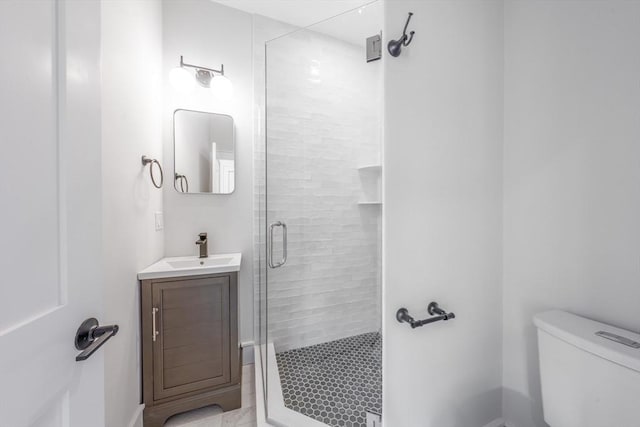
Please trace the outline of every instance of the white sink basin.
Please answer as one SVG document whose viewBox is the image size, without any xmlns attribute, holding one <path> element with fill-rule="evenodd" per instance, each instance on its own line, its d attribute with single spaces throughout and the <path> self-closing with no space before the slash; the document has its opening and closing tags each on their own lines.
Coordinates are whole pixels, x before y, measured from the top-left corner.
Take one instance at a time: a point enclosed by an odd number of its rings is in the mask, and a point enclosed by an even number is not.
<svg viewBox="0 0 640 427">
<path fill-rule="evenodd" d="M 192 276 L 221 273 L 236 272 L 240 270 L 241 260 L 241 253 L 227 254 L 211 255 L 206 258 L 199 258 L 195 256 L 185 257 L 176 257 L 164 258 L 143 270 L 138 273 L 138 280 L 172 277 Z"/>
<path fill-rule="evenodd" d="M 233 257 L 226 257 L 222 258 L 207 258 L 201 259 L 175 260 L 168 260 L 166 261 L 172 268 L 177 269 L 190 268 L 211 267 L 224 266 L 229 264 L 233 259 Z"/>
</svg>

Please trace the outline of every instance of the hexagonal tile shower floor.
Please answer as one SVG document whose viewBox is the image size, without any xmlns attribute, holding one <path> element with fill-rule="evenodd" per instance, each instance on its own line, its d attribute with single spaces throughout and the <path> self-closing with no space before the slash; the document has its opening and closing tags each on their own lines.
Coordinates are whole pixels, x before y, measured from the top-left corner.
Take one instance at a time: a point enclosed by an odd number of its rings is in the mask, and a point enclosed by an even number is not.
<svg viewBox="0 0 640 427">
<path fill-rule="evenodd" d="M 286 351 L 276 355 L 285 405 L 289 408 L 331 426 L 358 427 L 366 427 L 366 410 L 381 414 L 382 401 L 381 333 L 374 332 L 350 337 L 317 345 Z"/>
</svg>

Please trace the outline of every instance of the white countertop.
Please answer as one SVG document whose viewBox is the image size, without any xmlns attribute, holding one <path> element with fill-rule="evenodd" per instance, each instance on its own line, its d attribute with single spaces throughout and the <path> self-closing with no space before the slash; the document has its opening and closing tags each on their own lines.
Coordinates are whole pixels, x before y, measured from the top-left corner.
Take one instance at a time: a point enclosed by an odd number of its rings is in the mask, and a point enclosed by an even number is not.
<svg viewBox="0 0 640 427">
<path fill-rule="evenodd" d="M 206 258 L 198 258 L 197 256 L 175 257 L 164 258 L 146 268 L 138 273 L 138 280 L 202 275 L 233 272 L 240 271 L 242 253 L 232 253 L 230 254 L 220 254 L 210 255 Z"/>
</svg>

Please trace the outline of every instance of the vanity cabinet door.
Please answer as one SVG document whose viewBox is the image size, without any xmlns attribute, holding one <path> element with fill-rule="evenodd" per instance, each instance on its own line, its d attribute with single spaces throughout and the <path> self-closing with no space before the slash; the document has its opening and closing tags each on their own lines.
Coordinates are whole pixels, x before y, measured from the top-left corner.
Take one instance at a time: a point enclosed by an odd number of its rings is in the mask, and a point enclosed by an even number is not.
<svg viewBox="0 0 640 427">
<path fill-rule="evenodd" d="M 223 276 L 154 283 L 152 289 L 152 302 L 155 313 L 156 339 L 153 343 L 153 355 L 154 401 L 227 384 L 232 382 L 230 330 L 235 327 L 231 314 L 236 312 L 231 309 L 231 285 L 229 276 Z"/>
</svg>

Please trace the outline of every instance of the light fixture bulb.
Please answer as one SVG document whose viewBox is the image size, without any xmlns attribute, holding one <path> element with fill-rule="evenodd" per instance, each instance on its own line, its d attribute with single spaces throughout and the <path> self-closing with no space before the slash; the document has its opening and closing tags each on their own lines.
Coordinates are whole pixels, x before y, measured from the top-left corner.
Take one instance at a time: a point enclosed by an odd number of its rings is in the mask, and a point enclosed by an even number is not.
<svg viewBox="0 0 640 427">
<path fill-rule="evenodd" d="M 228 100 L 232 98 L 233 94 L 233 85 L 231 81 L 223 75 L 215 75 L 212 79 L 210 85 L 211 90 L 216 97 L 222 100 Z"/>
<path fill-rule="evenodd" d="M 195 83 L 195 79 L 192 73 L 182 67 L 176 67 L 170 71 L 169 77 L 171 85 L 173 86 L 175 90 L 181 93 L 187 93 L 193 90 Z"/>
</svg>

